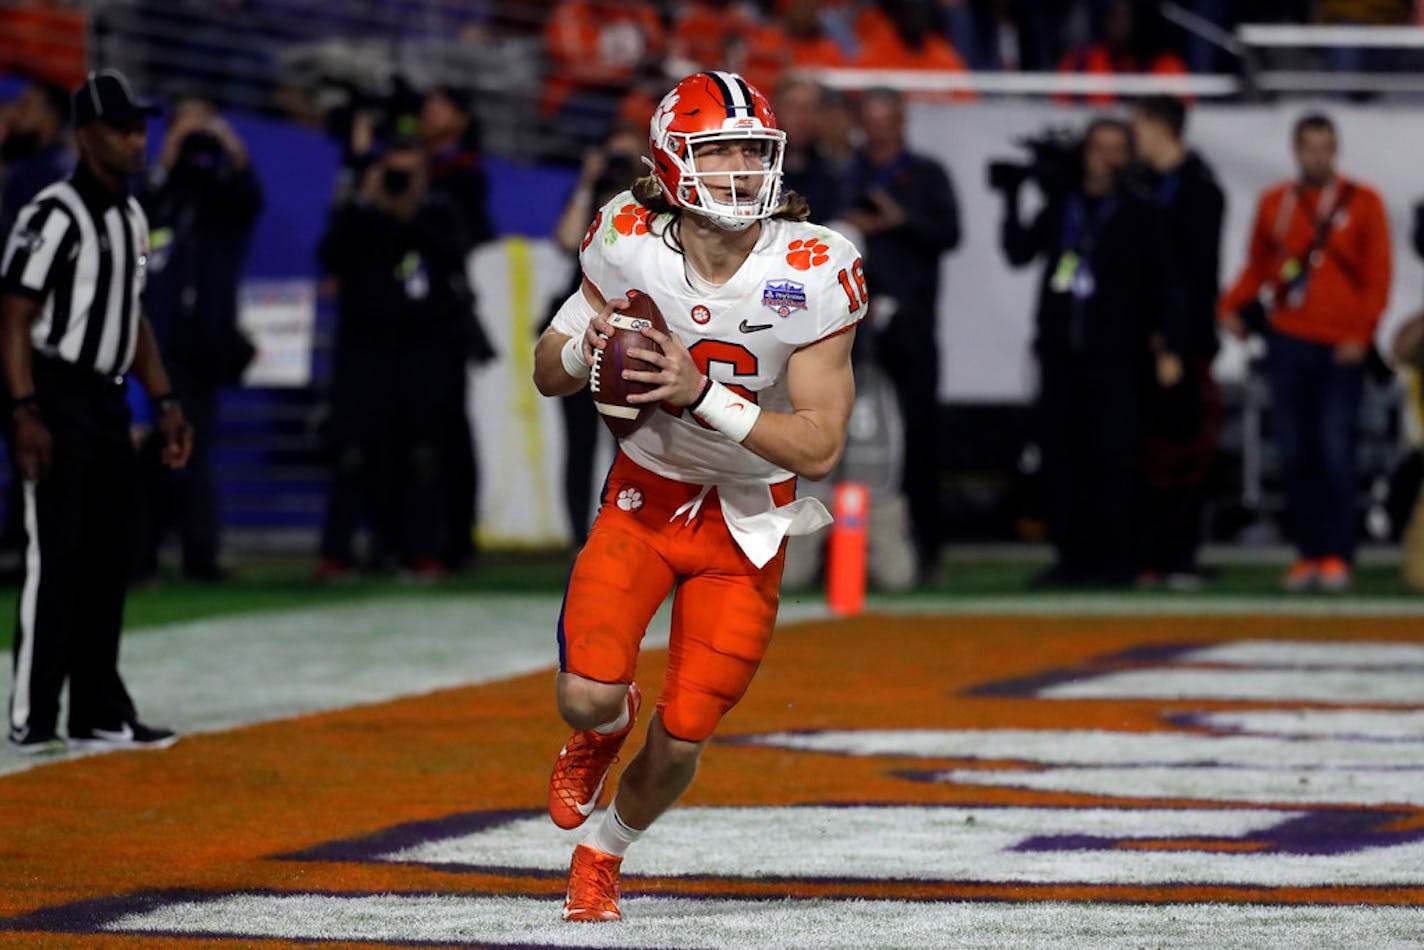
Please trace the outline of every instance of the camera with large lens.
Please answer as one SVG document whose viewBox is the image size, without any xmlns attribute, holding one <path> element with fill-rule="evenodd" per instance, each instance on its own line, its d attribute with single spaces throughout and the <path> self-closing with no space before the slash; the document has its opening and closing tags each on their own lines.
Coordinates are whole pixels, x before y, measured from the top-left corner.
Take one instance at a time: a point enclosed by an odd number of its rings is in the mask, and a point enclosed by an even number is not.
<svg viewBox="0 0 1424 950">
<path fill-rule="evenodd" d="M 1037 134 L 1016 139 L 1014 144 L 1028 152 L 1028 161 L 993 160 L 987 167 L 989 186 L 1007 195 L 1015 193 L 1026 183 L 1031 181 L 1046 195 L 1059 194 L 1072 188 L 1081 177 L 1080 136 L 1071 130 L 1064 128 L 1050 128 Z"/>
</svg>

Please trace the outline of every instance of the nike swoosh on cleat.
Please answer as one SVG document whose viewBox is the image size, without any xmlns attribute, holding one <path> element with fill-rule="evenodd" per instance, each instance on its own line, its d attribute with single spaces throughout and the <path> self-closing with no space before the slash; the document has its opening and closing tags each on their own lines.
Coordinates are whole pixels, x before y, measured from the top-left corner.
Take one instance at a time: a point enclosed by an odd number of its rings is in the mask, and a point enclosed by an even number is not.
<svg viewBox="0 0 1424 950">
<path fill-rule="evenodd" d="M 751 324 L 745 319 L 739 324 L 739 330 L 743 333 L 753 333 L 762 330 L 771 328 L 774 324 Z"/>
<path fill-rule="evenodd" d="M 104 730 L 96 728 L 91 730 L 92 734 L 95 738 L 109 741 L 122 742 L 131 741 L 135 738 L 132 728 L 129 724 L 125 723 L 120 730 L 114 731 Z"/>
<path fill-rule="evenodd" d="M 589 801 L 582 803 L 578 803 L 575 807 L 585 818 L 592 814 L 596 807 L 596 805 L 607 778 L 607 773 L 595 789 Z"/>
</svg>

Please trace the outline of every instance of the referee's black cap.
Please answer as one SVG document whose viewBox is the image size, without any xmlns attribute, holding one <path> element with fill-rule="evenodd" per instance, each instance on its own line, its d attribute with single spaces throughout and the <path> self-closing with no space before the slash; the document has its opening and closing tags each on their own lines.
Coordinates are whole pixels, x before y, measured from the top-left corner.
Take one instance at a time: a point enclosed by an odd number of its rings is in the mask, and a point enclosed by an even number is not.
<svg viewBox="0 0 1424 950">
<path fill-rule="evenodd" d="M 142 116 L 157 116 L 160 112 L 159 107 L 137 97 L 126 77 L 118 70 L 110 68 L 89 73 L 85 81 L 73 94 L 73 113 L 75 125 L 82 126 L 92 122 L 122 123 Z"/>
</svg>

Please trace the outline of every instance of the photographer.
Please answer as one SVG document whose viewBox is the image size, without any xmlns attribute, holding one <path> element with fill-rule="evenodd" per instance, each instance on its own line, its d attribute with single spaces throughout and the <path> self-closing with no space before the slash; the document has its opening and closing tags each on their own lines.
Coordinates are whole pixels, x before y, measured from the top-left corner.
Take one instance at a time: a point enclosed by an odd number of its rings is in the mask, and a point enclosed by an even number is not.
<svg viewBox="0 0 1424 950">
<path fill-rule="evenodd" d="M 897 91 L 874 88 L 863 94 L 859 106 L 859 123 L 865 140 L 848 173 L 847 192 L 853 198 L 839 216 L 863 236 L 864 274 L 872 296 L 872 314 L 861 346 L 869 346 L 895 385 L 905 432 L 904 482 L 922 581 L 932 578 L 939 562 L 941 539 L 938 487 L 939 454 L 937 309 L 941 256 L 957 248 L 961 235 L 957 201 L 948 173 L 936 160 L 910 152 L 906 145 L 904 101 Z"/>
<path fill-rule="evenodd" d="M 1024 176 L 1005 178 L 1002 168 L 991 171 L 991 182 L 1005 191 L 1006 209 L 1000 241 L 1010 264 L 1018 268 L 1038 258 L 1043 262 L 1034 347 L 1040 366 L 1039 413 L 1040 439 L 1049 494 L 1050 529 L 1058 560 L 1038 581 L 1043 584 L 1116 586 L 1133 582 L 1136 574 L 1133 528 L 1139 512 L 1142 483 L 1142 391 L 1151 371 L 1150 339 L 1171 310 L 1164 285 L 1164 241 L 1155 208 L 1148 201 L 1124 188 L 1123 177 L 1134 155 L 1130 130 L 1121 120 L 1094 119 L 1084 135 L 1076 169 L 1036 164 L 1035 177 L 1048 184 L 1047 204 L 1029 226 L 1020 221 L 1019 192 Z"/>
<path fill-rule="evenodd" d="M 462 399 L 462 376 L 443 355 L 462 345 L 473 302 L 464 271 L 470 244 L 459 212 L 444 198 L 428 193 L 425 156 L 413 142 L 401 140 L 379 153 L 365 170 L 358 194 L 334 208 L 318 250 L 320 265 L 337 300 L 338 319 L 331 391 L 330 435 L 335 467 L 321 545 L 321 577 L 332 578 L 348 571 L 353 563 L 353 537 L 363 514 L 372 530 L 376 565 L 390 555 L 418 576 L 435 577 L 445 572 L 438 555 L 448 540 L 442 537 L 444 486 L 439 447 L 442 425 L 452 402 Z"/>
<path fill-rule="evenodd" d="M 167 526 L 176 524 L 181 538 L 183 571 L 190 579 L 219 580 L 227 576 L 220 564 L 220 521 L 212 456 L 219 388 L 237 384 L 255 352 L 237 326 L 237 289 L 256 219 L 263 205 L 262 190 L 242 141 L 209 102 L 186 98 L 175 105 L 157 165 L 150 170 L 148 186 L 139 196 L 151 222 L 145 301 L 160 348 L 168 357 L 170 373 L 196 433 L 193 452 L 186 470 L 174 473 L 161 463 L 162 440 L 152 433 L 142 446 L 141 517 L 134 572 L 141 579 L 157 570 L 157 553 Z M 164 511 L 164 499 L 171 500 L 175 510 Z"/>
</svg>

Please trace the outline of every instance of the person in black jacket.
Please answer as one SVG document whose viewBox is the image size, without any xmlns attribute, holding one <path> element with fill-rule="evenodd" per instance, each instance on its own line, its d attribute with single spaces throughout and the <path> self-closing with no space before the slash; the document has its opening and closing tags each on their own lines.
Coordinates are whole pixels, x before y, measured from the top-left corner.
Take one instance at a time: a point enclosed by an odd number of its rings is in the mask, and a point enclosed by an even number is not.
<svg viewBox="0 0 1424 950">
<path fill-rule="evenodd" d="M 157 570 L 157 551 L 166 528 L 175 522 L 181 536 L 183 573 L 193 579 L 220 580 L 227 575 L 219 560 L 221 547 L 217 489 L 212 457 L 220 386 L 237 385 L 254 349 L 237 325 L 238 288 L 255 224 L 264 202 L 262 189 L 243 142 L 209 102 L 189 98 L 176 104 L 158 163 L 151 171 L 149 187 L 138 196 L 149 217 L 151 248 L 144 301 L 176 388 L 181 392 L 196 437 L 192 457 L 182 473 L 169 471 L 160 461 L 161 440 L 151 434 L 143 446 L 142 520 L 133 572 L 142 579 Z M 161 502 L 172 498 L 172 512 Z"/>
<path fill-rule="evenodd" d="M 957 247 L 961 236 L 958 208 L 950 178 L 939 162 L 906 149 L 904 104 L 899 92 L 879 88 L 864 93 L 858 113 L 865 142 L 848 175 L 849 204 L 840 217 L 863 235 L 864 273 L 871 295 L 870 331 L 861 335 L 895 384 L 905 432 L 904 483 L 922 580 L 934 574 L 942 544 L 938 498 L 938 409 L 939 355 L 936 339 L 941 256 Z"/>
<path fill-rule="evenodd" d="M 776 91 L 775 108 L 779 126 L 786 134 L 787 142 L 783 162 L 783 190 L 795 192 L 806 199 L 810 207 L 810 221 L 824 223 L 836 219 L 841 210 L 842 200 L 841 191 L 842 183 L 832 165 L 820 150 L 821 119 L 826 107 L 826 90 L 811 78 L 793 73 L 779 84 Z"/>
<path fill-rule="evenodd" d="M 1098 119 L 1090 124 L 1082 142 L 1080 183 L 1052 196 L 1030 225 L 1020 222 L 1016 190 L 1008 195 L 1001 239 L 1009 263 L 1020 267 L 1036 259 L 1043 262 L 1034 346 L 1040 367 L 1039 411 L 1040 439 L 1049 498 L 1050 529 L 1058 561 L 1039 581 L 1054 584 L 1122 585 L 1135 580 L 1137 556 L 1134 535 L 1142 481 L 1143 392 L 1151 375 L 1153 334 L 1175 341 L 1182 331 L 1164 284 L 1164 245 L 1157 211 L 1147 199 L 1124 188 L 1123 179 L 1133 154 L 1130 128 L 1118 120 Z"/>
<path fill-rule="evenodd" d="M 439 438 L 452 401 L 463 399 L 463 366 L 444 357 L 463 342 L 473 303 L 464 268 L 470 245 L 460 213 L 447 199 L 428 192 L 424 156 L 412 143 L 399 142 L 386 149 L 364 172 L 359 193 L 334 208 L 317 255 L 337 300 L 338 318 L 330 399 L 329 431 L 335 466 L 322 539 L 320 577 L 333 578 L 353 566 L 353 536 L 363 517 L 373 532 L 373 564 L 392 557 L 419 577 L 443 574 L 444 487 Z"/>
<path fill-rule="evenodd" d="M 1215 452 L 1220 418 L 1220 399 L 1210 368 L 1219 346 L 1216 311 L 1220 285 L 1219 262 L 1225 198 L 1210 167 L 1196 152 L 1188 150 L 1183 139 L 1187 114 L 1184 102 L 1169 96 L 1150 96 L 1133 103 L 1131 121 L 1142 168 L 1142 182 L 1161 213 L 1175 298 L 1181 303 L 1184 333 L 1171 344 L 1159 334 L 1154 340 L 1156 374 L 1148 393 L 1147 486 L 1143 558 L 1144 580 L 1161 580 L 1176 589 L 1195 589 L 1201 585 L 1196 558 L 1200 540 L 1205 484 Z"/>
<path fill-rule="evenodd" d="M 446 197 L 460 213 L 470 244 L 476 247 L 497 238 L 488 203 L 488 180 L 480 147 L 479 127 L 467 92 L 450 85 L 434 85 L 425 92 L 417 124 L 421 144 L 426 153 L 430 192 Z M 458 570 L 469 565 L 475 555 L 474 535 L 479 491 L 479 470 L 467 408 L 467 366 L 484 364 L 497 356 L 481 320 L 474 311 L 464 323 L 466 334 L 462 344 L 444 355 L 461 388 L 457 398 L 446 400 L 439 444 L 445 491 L 443 506 L 445 514 L 441 560 L 448 570 Z"/>
</svg>

